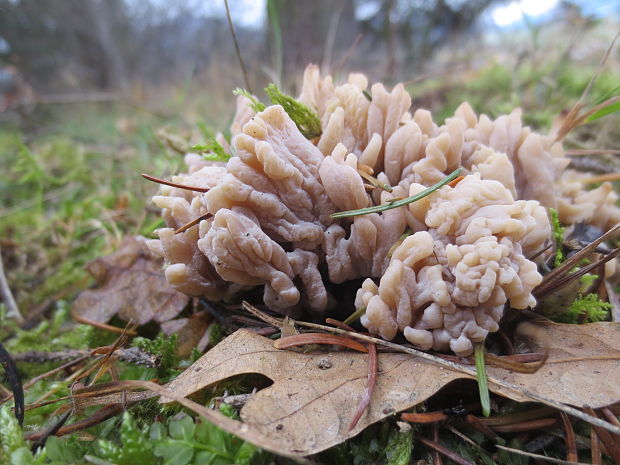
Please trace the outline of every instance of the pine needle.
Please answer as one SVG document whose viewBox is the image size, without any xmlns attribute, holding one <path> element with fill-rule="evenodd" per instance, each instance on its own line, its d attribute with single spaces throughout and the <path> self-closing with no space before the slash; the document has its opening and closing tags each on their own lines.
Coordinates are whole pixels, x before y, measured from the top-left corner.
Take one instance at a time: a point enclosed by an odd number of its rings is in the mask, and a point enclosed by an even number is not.
<svg viewBox="0 0 620 465">
<path fill-rule="evenodd" d="M 352 210 L 334 213 L 329 216 L 332 218 L 338 218 L 358 216 L 373 213 L 381 212 L 407 205 L 423 198 L 434 192 L 458 177 L 463 170 L 459 168 L 437 183 L 421 192 L 413 196 L 390 202 L 386 204 L 374 206 L 356 210 Z"/>
</svg>

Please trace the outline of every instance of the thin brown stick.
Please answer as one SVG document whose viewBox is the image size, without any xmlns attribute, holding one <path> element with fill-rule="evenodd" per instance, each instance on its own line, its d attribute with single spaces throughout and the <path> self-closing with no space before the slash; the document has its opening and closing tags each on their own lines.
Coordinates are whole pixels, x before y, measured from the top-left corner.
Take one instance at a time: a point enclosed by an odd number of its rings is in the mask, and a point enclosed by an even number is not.
<svg viewBox="0 0 620 465">
<path fill-rule="evenodd" d="M 557 291 L 571 282 L 598 268 L 604 264 L 620 255 L 620 246 L 607 254 L 602 258 L 584 267 L 573 273 L 569 274 L 568 273 L 558 278 L 554 281 L 548 284 L 542 291 L 545 294 L 549 294 Z M 537 298 L 540 294 L 535 291 L 534 293 Z"/>
<path fill-rule="evenodd" d="M 142 173 L 142 176 L 146 179 L 153 182 L 166 185 L 177 188 L 203 193 L 210 191 L 208 188 L 204 188 L 189 186 L 171 182 L 160 178 L 155 177 L 145 173 Z"/>
<path fill-rule="evenodd" d="M 435 411 L 433 412 L 416 413 L 412 413 L 406 412 L 401 414 L 401 420 L 406 421 L 411 423 L 422 424 L 428 424 L 435 423 L 443 421 L 447 419 L 447 415 L 440 411 Z"/>
<path fill-rule="evenodd" d="M 607 407 L 605 407 L 601 409 L 601 411 L 607 420 L 611 423 L 617 426 L 620 426 L 620 421 L 614 413 Z"/>
<path fill-rule="evenodd" d="M 451 460 L 460 465 L 476 465 L 471 462 L 465 459 L 454 452 L 450 450 L 438 443 L 420 436 L 418 438 L 423 444 L 432 449 L 442 454 Z"/>
<path fill-rule="evenodd" d="M 494 430 L 481 421 L 481 419 L 473 415 L 469 414 L 466 417 L 467 423 L 484 435 L 488 439 L 494 443 L 497 443 L 498 437 Z"/>
<path fill-rule="evenodd" d="M 591 465 L 586 463 L 580 462 L 570 462 L 560 459 L 555 458 L 533 453 L 528 452 L 496 444 L 495 447 L 502 450 L 519 455 L 554 463 L 569 465 Z"/>
<path fill-rule="evenodd" d="M 542 418 L 542 419 L 527 421 L 508 425 L 498 426 L 494 426 L 493 429 L 494 431 L 502 433 L 514 433 L 527 432 L 532 430 L 544 428 L 548 427 L 557 423 L 557 419 L 553 418 Z"/>
<path fill-rule="evenodd" d="M 368 349 L 363 345 L 358 342 L 346 337 L 322 333 L 304 333 L 296 335 L 287 336 L 274 341 L 274 347 L 277 349 L 284 349 L 303 345 L 318 344 L 336 345 L 361 352 L 368 352 Z"/>
<path fill-rule="evenodd" d="M 600 442 L 595 430 L 592 428 L 590 432 L 591 453 L 592 465 L 602 465 L 602 456 Z"/>
<path fill-rule="evenodd" d="M 326 318 L 325 323 L 339 328 L 345 330 L 354 332 L 356 330 L 344 322 L 330 318 Z"/>
<path fill-rule="evenodd" d="M 284 324 L 284 320 L 272 316 L 260 310 L 246 301 L 242 301 L 242 308 L 258 318 L 262 321 L 275 327 L 282 329 Z"/>
<path fill-rule="evenodd" d="M 233 40 L 237 57 L 244 77 L 244 81 L 247 89 L 251 94 L 253 93 L 243 59 L 240 50 L 238 39 L 235 30 L 233 22 L 231 17 L 229 5 L 228 0 L 224 0 L 229 27 Z"/>
<path fill-rule="evenodd" d="M 567 453 L 567 461 L 571 461 L 575 462 L 578 461 L 577 444 L 576 446 L 575 434 L 571 423 L 569 418 L 564 412 L 560 412 L 565 431 L 565 438 Z"/>
<path fill-rule="evenodd" d="M 107 331 L 121 334 L 125 333 L 132 336 L 137 336 L 138 333 L 136 331 L 129 329 L 125 330 L 122 328 L 94 321 L 81 316 L 74 313 L 72 313 L 72 316 L 75 321 L 85 324 Z"/>
<path fill-rule="evenodd" d="M 207 213 L 203 215 L 202 215 L 195 219 L 189 222 L 177 229 L 174 233 L 177 234 L 184 232 L 194 226 L 198 224 L 202 221 L 208 219 L 211 215 L 211 213 Z"/>
<path fill-rule="evenodd" d="M 349 432 L 353 430 L 364 413 L 370 404 L 370 403 L 376 384 L 378 368 L 378 359 L 376 347 L 375 343 L 369 343 L 368 348 L 368 373 L 367 384 L 355 414 L 349 426 Z"/>
<path fill-rule="evenodd" d="M 616 234 L 620 233 L 620 224 L 614 227 L 572 256 L 566 260 L 559 266 L 550 272 L 543 278 L 543 282 L 536 289 L 543 287 L 551 281 L 564 274 L 573 268 L 583 259 L 588 257 L 592 253 L 593 253 L 600 243 L 613 238 Z"/>
<path fill-rule="evenodd" d="M 542 418 L 546 416 L 554 414 L 554 409 L 547 407 L 543 407 L 535 409 L 506 415 L 498 415 L 486 418 L 478 418 L 479 421 L 484 424 L 491 427 L 506 425 Z"/>
<path fill-rule="evenodd" d="M 592 427 L 605 447 L 609 456 L 613 459 L 616 464 L 620 463 L 620 442 L 617 437 L 613 437 L 608 430 L 599 427 L 593 424 Z M 598 417 L 594 410 L 590 407 L 584 407 L 583 410 L 593 417 Z"/>
<path fill-rule="evenodd" d="M 432 432 L 432 439 L 435 443 L 439 443 L 439 428 L 437 423 L 433 423 L 431 428 Z M 433 450 L 433 465 L 443 465 L 443 464 L 441 456 L 437 450 Z"/>
</svg>

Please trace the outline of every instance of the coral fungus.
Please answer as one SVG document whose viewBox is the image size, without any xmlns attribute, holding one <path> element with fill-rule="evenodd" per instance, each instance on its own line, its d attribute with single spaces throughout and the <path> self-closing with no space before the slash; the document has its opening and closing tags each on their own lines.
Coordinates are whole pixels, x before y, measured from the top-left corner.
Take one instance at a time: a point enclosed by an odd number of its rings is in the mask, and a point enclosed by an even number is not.
<svg viewBox="0 0 620 465">
<path fill-rule="evenodd" d="M 300 315 L 305 309 L 321 315 L 336 303 L 328 291 L 335 285 L 353 279 L 365 278 L 354 302 L 358 310 L 367 309 L 361 321 L 371 332 L 392 340 L 400 331 L 409 342 L 423 349 L 448 350 L 463 356 L 472 353 L 473 342 L 484 340 L 488 333 L 496 331 L 506 305 L 522 309 L 536 304 L 532 292 L 542 279 L 533 260 L 540 262 L 552 235 L 546 208 L 557 208 L 562 222 L 586 221 L 605 229 L 620 219 L 620 210 L 614 204 L 616 198 L 608 183 L 592 191 L 584 191 L 578 182 L 563 174 L 568 162 L 554 135 L 540 135 L 523 126 L 519 109 L 493 120 L 484 115 L 477 116 L 466 102 L 440 126 L 425 109 L 411 110 L 411 98 L 401 83 L 389 91 L 380 83 L 368 87 L 367 77 L 352 73 L 345 84 L 335 85 L 331 76 L 322 77 L 316 65 L 306 68 L 300 97 L 294 106 L 321 123 L 321 135 L 302 135 L 303 123 L 279 105 L 268 106 L 262 111 L 245 95 L 238 96 L 230 146 L 220 136 L 219 143 L 234 155 L 227 163 L 205 161 L 195 154 L 187 154 L 188 174 L 172 178 L 175 182 L 208 190 L 205 194 L 164 186 L 154 202 L 163 209 L 167 225 L 148 246 L 167 260 L 166 279 L 180 291 L 214 300 L 226 300 L 243 288 L 264 286 L 263 303 L 280 313 Z M 460 167 L 465 177 L 455 184 L 443 187 L 418 202 L 361 216 L 333 218 L 334 213 L 390 203 L 419 193 Z M 174 230 L 202 216 L 200 222 L 175 235 Z"/>
</svg>

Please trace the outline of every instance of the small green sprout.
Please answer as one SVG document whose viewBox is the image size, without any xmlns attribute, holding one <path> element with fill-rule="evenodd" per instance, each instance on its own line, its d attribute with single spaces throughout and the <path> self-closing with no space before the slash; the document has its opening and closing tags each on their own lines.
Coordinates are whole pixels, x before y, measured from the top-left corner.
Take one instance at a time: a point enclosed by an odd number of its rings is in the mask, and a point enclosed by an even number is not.
<svg viewBox="0 0 620 465">
<path fill-rule="evenodd" d="M 251 103 L 250 102 L 250 107 L 257 113 L 262 111 L 266 109 L 266 105 L 261 102 L 253 95 L 249 91 L 245 89 L 240 88 L 236 88 L 233 92 L 234 95 L 240 95 L 245 97 L 249 99 Z"/>
<path fill-rule="evenodd" d="M 233 156 L 226 152 L 221 144 L 214 139 L 210 139 L 206 144 L 198 144 L 191 147 L 192 151 L 200 152 L 205 160 L 214 161 L 227 161 Z"/>
</svg>

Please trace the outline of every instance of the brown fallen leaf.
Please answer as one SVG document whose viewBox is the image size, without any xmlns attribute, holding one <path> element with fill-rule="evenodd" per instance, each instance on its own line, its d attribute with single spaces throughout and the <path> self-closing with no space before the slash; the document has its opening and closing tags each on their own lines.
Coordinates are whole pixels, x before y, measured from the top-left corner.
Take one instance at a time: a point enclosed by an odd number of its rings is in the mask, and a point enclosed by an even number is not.
<svg viewBox="0 0 620 465">
<path fill-rule="evenodd" d="M 86 265 L 87 269 L 97 282 L 97 287 L 81 292 L 75 300 L 72 307 L 72 313 L 75 317 L 105 324 L 115 315 L 125 321 L 131 321 L 140 326 L 152 320 L 158 323 L 170 320 L 179 314 L 188 303 L 189 297 L 175 290 L 168 284 L 162 271 L 162 262 L 151 254 L 141 238 L 129 236 L 124 238 L 119 249 L 110 255 L 98 258 Z"/>
<path fill-rule="evenodd" d="M 472 376 L 405 354 L 381 352 L 378 356 L 378 377 L 369 407 L 352 431 L 347 431 L 366 385 L 368 367 L 366 354 L 347 352 L 315 353 L 307 354 L 275 349 L 271 340 L 245 330 L 239 330 L 212 349 L 166 387 L 181 396 L 187 396 L 214 383 L 239 374 L 259 373 L 273 380 L 274 384 L 253 395 L 241 410 L 241 419 L 248 428 L 280 445 L 288 454 L 305 455 L 317 453 L 356 435 L 367 426 L 388 416 L 410 408 L 425 400 L 451 381 Z M 620 337 L 620 323 L 598 323 L 591 325 L 562 325 L 545 322 L 522 323 L 516 331 L 535 349 L 549 349 L 548 363 L 535 374 L 511 373 L 499 368 L 488 368 L 489 386 L 492 391 L 519 401 L 532 400 L 526 396 L 494 384 L 493 378 L 507 381 L 533 393 L 580 407 L 584 405 L 600 407 L 620 401 Z"/>
<path fill-rule="evenodd" d="M 537 321 L 523 322 L 516 329 L 516 339 L 527 344 L 532 351 L 541 351 L 548 350 L 549 357 L 543 367 L 533 374 L 514 373 L 491 367 L 487 371 L 489 376 L 504 380 L 559 402 L 579 407 L 588 406 L 595 408 L 607 406 L 620 400 L 620 323 L 605 322 L 580 325 L 561 324 L 542 319 Z M 527 401 L 526 396 L 520 396 L 501 387 L 491 387 L 494 392 L 518 401 Z"/>
</svg>

